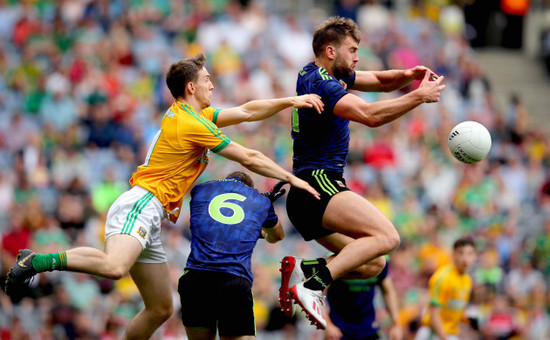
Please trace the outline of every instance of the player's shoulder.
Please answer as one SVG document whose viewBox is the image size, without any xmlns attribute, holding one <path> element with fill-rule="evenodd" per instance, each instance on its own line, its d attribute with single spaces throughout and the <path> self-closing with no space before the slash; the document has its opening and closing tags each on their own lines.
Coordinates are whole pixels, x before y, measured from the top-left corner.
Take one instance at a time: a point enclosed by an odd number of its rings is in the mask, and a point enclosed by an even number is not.
<svg viewBox="0 0 550 340">
<path fill-rule="evenodd" d="M 211 106 L 210 106 L 203 109 L 200 114 L 203 116 L 210 116 L 217 110 Z"/>
<path fill-rule="evenodd" d="M 325 68 L 318 66 L 313 62 L 310 63 L 303 67 L 299 72 L 299 78 L 306 80 L 313 81 L 333 80 L 334 79 L 328 72 Z"/>
<path fill-rule="evenodd" d="M 452 277 L 454 272 L 453 271 L 453 267 L 449 265 L 446 265 L 439 268 L 433 273 L 432 278 L 432 279 L 439 280 L 447 279 Z"/>
</svg>

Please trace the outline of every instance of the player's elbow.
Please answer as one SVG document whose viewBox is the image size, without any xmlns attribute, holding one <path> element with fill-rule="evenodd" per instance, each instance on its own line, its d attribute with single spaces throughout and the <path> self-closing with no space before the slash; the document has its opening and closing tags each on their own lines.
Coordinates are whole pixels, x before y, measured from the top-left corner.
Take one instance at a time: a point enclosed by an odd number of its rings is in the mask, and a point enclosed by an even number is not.
<svg viewBox="0 0 550 340">
<path fill-rule="evenodd" d="M 266 239 L 267 242 L 272 244 L 276 243 L 280 241 L 284 238 L 284 235 L 280 235 L 272 234 L 273 235 L 269 235 Z"/>
</svg>

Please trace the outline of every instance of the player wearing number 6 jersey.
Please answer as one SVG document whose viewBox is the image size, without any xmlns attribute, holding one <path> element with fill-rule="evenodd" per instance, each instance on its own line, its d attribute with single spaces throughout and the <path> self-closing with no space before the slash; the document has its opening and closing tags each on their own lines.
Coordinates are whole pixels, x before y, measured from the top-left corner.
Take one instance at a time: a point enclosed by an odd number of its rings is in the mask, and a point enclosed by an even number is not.
<svg viewBox="0 0 550 340">
<path fill-rule="evenodd" d="M 161 220 L 169 215 L 172 222 L 177 218 L 184 195 L 208 164 L 209 149 L 259 174 L 283 180 L 297 188 L 304 189 L 314 196 L 319 195 L 310 185 L 286 171 L 260 152 L 246 148 L 230 140 L 218 129 L 223 126 L 264 119 L 289 106 L 314 108 L 318 112 L 322 111 L 322 104 L 318 95 L 309 95 L 276 99 L 252 101 L 235 108 L 216 110 L 210 107 L 210 100 L 214 87 L 205 66 L 207 60 L 202 53 L 192 58 L 181 60 L 171 65 L 166 77 L 167 85 L 175 100 L 163 117 L 160 129 L 150 147 L 144 164 L 139 167 L 130 180 L 133 187 L 118 198 L 108 211 L 105 228 L 105 251 L 87 247 L 82 247 L 55 254 L 37 254 L 27 249 L 20 251 L 15 264 L 8 273 L 5 290 L 8 295 L 18 295 L 21 286 L 25 284 L 38 272 L 57 270 L 64 270 L 88 273 L 116 280 L 129 273 L 138 287 L 146 306 L 131 321 L 126 330 L 124 339 L 147 339 L 172 313 L 172 300 L 169 271 L 166 257 L 160 239 Z"/>
<path fill-rule="evenodd" d="M 267 242 L 274 243 L 284 238 L 284 231 L 275 213 L 271 200 L 254 189 L 252 179 L 244 172 L 233 172 L 224 180 L 206 182 L 195 186 L 191 192 L 190 210 L 191 250 L 184 272 L 179 281 L 178 290 L 180 294 L 182 309 L 182 321 L 186 328 L 186 333 L 190 340 L 199 339 L 215 339 L 218 332 L 221 339 L 227 338 L 255 338 L 255 322 L 253 310 L 251 257 L 258 239 L 263 234 Z"/>
</svg>

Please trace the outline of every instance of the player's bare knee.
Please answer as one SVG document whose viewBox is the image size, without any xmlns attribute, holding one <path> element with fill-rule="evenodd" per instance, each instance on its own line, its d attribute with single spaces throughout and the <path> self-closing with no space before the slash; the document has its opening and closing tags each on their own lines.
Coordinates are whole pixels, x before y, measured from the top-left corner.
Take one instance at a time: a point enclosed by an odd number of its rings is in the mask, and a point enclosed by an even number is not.
<svg viewBox="0 0 550 340">
<path fill-rule="evenodd" d="M 171 302 L 170 300 L 170 302 L 159 304 L 154 307 L 154 313 L 158 318 L 164 322 L 165 321 L 169 319 L 173 313 L 173 306 Z"/>
<path fill-rule="evenodd" d="M 112 280 L 118 280 L 125 276 L 127 274 L 128 270 L 128 269 L 123 266 L 119 265 L 109 265 L 106 270 L 104 274 L 105 277 Z"/>
<path fill-rule="evenodd" d="M 380 244 L 382 249 L 382 254 L 387 254 L 391 252 L 397 248 L 400 244 L 400 238 L 399 233 L 396 232 L 392 233 L 387 233 L 382 239 Z"/>
<path fill-rule="evenodd" d="M 383 255 L 372 260 L 367 263 L 362 265 L 347 273 L 343 278 L 352 279 L 366 279 L 374 277 L 381 273 L 384 268 L 386 264 L 386 261 Z"/>
<path fill-rule="evenodd" d="M 384 268 L 386 264 L 386 258 L 383 256 L 379 256 L 381 257 L 376 258 L 371 261 L 375 267 L 377 267 L 380 271 L 381 272 Z"/>
<path fill-rule="evenodd" d="M 388 240 L 390 250 L 388 251 L 390 252 L 394 250 L 399 247 L 401 241 L 400 238 L 399 234 L 396 232 L 395 232 L 391 234 Z"/>
<path fill-rule="evenodd" d="M 369 262 L 367 266 L 366 271 L 367 277 L 374 277 L 381 273 L 384 268 L 386 264 L 386 260 L 384 256 L 379 256 L 381 257 L 376 258 Z"/>
</svg>

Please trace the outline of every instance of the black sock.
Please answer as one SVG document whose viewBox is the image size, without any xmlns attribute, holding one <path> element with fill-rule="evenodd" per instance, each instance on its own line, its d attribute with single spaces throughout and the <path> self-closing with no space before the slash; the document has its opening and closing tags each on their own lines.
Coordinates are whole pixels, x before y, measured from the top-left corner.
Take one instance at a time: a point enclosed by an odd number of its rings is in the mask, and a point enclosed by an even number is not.
<svg viewBox="0 0 550 340">
<path fill-rule="evenodd" d="M 304 286 L 305 287 L 312 290 L 323 290 L 334 281 L 328 268 L 328 267 L 324 266 L 315 274 L 311 277 L 305 281 Z"/>
<path fill-rule="evenodd" d="M 325 258 L 319 258 L 315 259 L 306 259 L 302 260 L 301 264 L 301 268 L 306 278 L 309 278 L 319 271 L 322 267 L 325 267 L 327 263 Z"/>
</svg>

